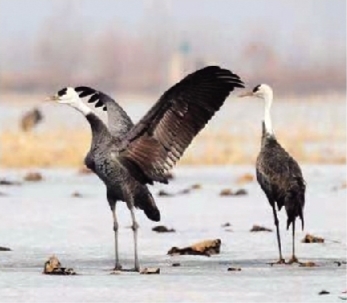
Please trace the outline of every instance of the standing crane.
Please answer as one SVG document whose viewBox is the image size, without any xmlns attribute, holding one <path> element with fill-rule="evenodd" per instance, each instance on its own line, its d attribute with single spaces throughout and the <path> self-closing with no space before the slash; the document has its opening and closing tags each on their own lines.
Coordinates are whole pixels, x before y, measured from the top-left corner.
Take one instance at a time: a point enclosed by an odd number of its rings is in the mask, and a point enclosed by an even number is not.
<svg viewBox="0 0 347 303">
<path fill-rule="evenodd" d="M 303 213 L 305 202 L 305 195 L 306 185 L 300 168 L 298 164 L 278 142 L 273 132 L 270 111 L 273 99 L 273 91 L 269 85 L 263 84 L 255 86 L 252 91 L 241 94 L 240 97 L 253 96 L 261 99 L 265 101 L 264 114 L 264 118 L 262 124 L 262 128 L 261 149 L 256 161 L 256 172 L 257 180 L 265 194 L 273 211 L 274 221 L 276 227 L 279 256 L 278 264 L 286 263 L 282 255 L 280 234 L 278 216 L 277 218 L 276 204 L 279 211 L 284 205 L 287 215 L 287 230 L 292 224 L 292 256 L 288 263 L 290 264 L 299 262 L 295 254 L 295 221 L 298 216 L 301 220 L 303 230 L 304 226 L 304 217 Z"/>
</svg>

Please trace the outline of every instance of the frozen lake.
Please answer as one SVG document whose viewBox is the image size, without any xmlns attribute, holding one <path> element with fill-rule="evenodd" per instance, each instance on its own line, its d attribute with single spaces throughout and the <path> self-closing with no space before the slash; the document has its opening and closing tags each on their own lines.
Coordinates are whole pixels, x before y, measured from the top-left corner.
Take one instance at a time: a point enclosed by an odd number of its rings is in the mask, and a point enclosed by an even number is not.
<svg viewBox="0 0 347 303">
<path fill-rule="evenodd" d="M 104 185 L 93 175 L 80 175 L 74 170 L 40 170 L 45 178 L 42 182 L 24 183 L 20 186 L 0 186 L 0 207 L 0 246 L 10 247 L 13 251 L 0 253 L 0 302 L 234 302 L 337 302 L 342 291 L 346 290 L 346 265 L 338 266 L 333 261 L 346 261 L 346 189 L 332 190 L 336 186 L 341 186 L 346 180 L 346 166 L 311 166 L 303 166 L 303 172 L 308 184 L 305 213 L 305 231 L 297 230 L 296 246 L 298 258 L 304 261 L 314 261 L 319 266 L 311 268 L 284 265 L 271 267 L 266 262 L 275 261 L 278 255 L 275 232 L 249 233 L 253 223 L 274 228 L 271 208 L 256 181 L 241 185 L 236 184 L 237 177 L 245 173 L 254 173 L 253 166 L 205 167 L 180 167 L 174 171 L 175 179 L 168 185 L 156 185 L 151 188 L 161 212 L 162 219 L 159 223 L 176 229 L 176 233 L 158 234 L 150 229 L 157 224 L 148 220 L 141 211 L 136 211 L 139 224 L 139 251 L 141 267 L 161 267 L 161 275 L 141 275 L 134 273 L 108 274 L 114 264 L 112 218 L 105 196 Z M 198 240 L 220 238 L 222 242 L 221 253 L 210 257 L 198 256 L 166 256 L 167 251 L 173 246 L 188 246 Z M 124 203 L 119 203 L 118 208 L 120 228 L 120 255 L 123 266 L 129 268 L 133 266 L 133 244 L 129 213 Z M 79 276 L 49 276 L 41 274 L 44 262 L 54 253 L 65 267 L 73 267 Z M 286 260 L 291 256 L 291 232 L 285 230 L 285 215 L 283 209 L 280 216 L 283 251 Z M 197 183 L 202 186 L 189 194 L 170 197 L 158 197 L 160 188 L 172 193 Z M 249 195 L 236 197 L 220 197 L 219 192 L 225 188 L 237 189 L 245 188 Z M 0 179 L 21 180 L 26 171 L 0 170 Z M 325 238 L 325 244 L 305 244 L 300 241 L 307 232 Z M 227 272 L 229 266 L 242 268 L 241 272 Z M 227 222 L 231 223 L 231 232 L 220 226 Z M 72 193 L 78 191 L 83 197 L 71 197 Z M 181 262 L 181 267 L 172 267 L 172 262 Z M 322 290 L 330 291 L 328 295 L 317 295 Z"/>
</svg>

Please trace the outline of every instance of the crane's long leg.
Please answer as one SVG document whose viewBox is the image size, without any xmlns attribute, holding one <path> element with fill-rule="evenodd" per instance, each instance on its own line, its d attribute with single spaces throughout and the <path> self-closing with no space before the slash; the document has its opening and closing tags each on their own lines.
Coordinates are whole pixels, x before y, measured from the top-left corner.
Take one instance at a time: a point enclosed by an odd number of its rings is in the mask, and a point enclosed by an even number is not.
<svg viewBox="0 0 347 303">
<path fill-rule="evenodd" d="M 134 239 L 134 259 L 135 261 L 134 270 L 138 272 L 140 271 L 140 268 L 138 256 L 137 239 L 137 233 L 139 225 L 138 224 L 135 217 L 134 208 L 133 206 L 130 206 L 129 209 L 131 213 L 132 223 L 132 227 Z"/>
<path fill-rule="evenodd" d="M 116 203 L 112 209 L 113 221 L 113 226 L 115 241 L 115 266 L 114 270 L 121 270 L 122 266 L 120 265 L 118 247 L 118 229 L 119 227 L 117 218 L 116 213 Z"/>
<path fill-rule="evenodd" d="M 279 264 L 284 264 L 285 262 L 285 261 L 282 256 L 281 244 L 280 233 L 279 227 L 279 223 L 276 210 L 275 207 L 275 203 L 271 203 L 273 209 L 274 221 L 274 222 L 276 226 L 277 238 L 279 254 L 279 260 L 276 262 L 274 263 Z"/>
<path fill-rule="evenodd" d="M 296 263 L 300 263 L 295 255 L 295 218 L 294 221 L 292 223 L 292 256 L 290 260 L 289 259 L 288 264 Z"/>
</svg>

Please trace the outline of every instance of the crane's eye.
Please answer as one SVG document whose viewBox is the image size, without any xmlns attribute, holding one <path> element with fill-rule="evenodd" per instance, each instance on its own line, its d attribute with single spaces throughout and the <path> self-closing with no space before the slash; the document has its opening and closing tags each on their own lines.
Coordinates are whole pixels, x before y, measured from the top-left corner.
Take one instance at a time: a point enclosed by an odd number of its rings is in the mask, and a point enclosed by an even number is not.
<svg viewBox="0 0 347 303">
<path fill-rule="evenodd" d="M 60 97 L 66 94 L 67 90 L 67 88 L 62 88 L 64 89 L 59 90 L 57 94 L 59 95 L 57 96 L 61 96 Z"/>
<path fill-rule="evenodd" d="M 255 88 L 254 86 L 253 93 L 257 92 L 260 86 L 261 85 L 257 85 Z"/>
</svg>

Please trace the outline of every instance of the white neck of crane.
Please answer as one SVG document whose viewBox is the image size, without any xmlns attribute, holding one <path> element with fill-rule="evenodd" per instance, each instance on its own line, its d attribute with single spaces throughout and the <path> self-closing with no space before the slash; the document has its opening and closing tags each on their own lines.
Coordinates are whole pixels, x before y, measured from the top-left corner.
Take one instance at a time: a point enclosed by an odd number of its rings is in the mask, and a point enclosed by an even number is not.
<svg viewBox="0 0 347 303">
<path fill-rule="evenodd" d="M 264 101 L 265 99 L 264 113 L 264 117 L 265 129 L 266 133 L 271 134 L 269 135 L 274 135 L 274 133 L 272 127 L 272 123 L 271 116 L 270 112 L 272 103 L 272 97 L 270 96 L 265 96 Z"/>
<path fill-rule="evenodd" d="M 85 104 L 84 104 L 80 98 L 77 98 L 79 99 L 72 103 L 70 105 L 80 112 L 85 116 L 86 116 L 92 112 L 92 110 Z"/>
</svg>

